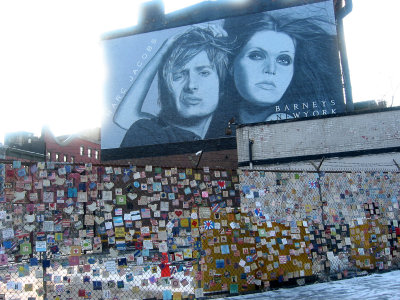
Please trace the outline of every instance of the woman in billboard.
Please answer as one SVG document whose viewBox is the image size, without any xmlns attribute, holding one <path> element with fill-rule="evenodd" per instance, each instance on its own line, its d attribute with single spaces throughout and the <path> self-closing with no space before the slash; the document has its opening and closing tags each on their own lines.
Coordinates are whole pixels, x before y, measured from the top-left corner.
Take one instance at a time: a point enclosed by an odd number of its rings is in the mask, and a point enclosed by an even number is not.
<svg viewBox="0 0 400 300">
<path fill-rule="evenodd" d="M 227 122 L 219 118 L 213 118 L 220 105 L 220 93 L 224 90 L 222 86 L 225 82 L 228 60 L 228 45 L 226 37 L 217 36 L 211 29 L 195 27 L 186 32 L 168 39 L 142 71 L 119 106 L 114 116 L 114 120 L 119 126 L 128 130 L 120 146 L 125 147 L 191 141 L 222 136 Z M 142 106 L 151 84 L 158 71 L 158 76 L 160 112 L 158 116 L 146 114 L 141 111 Z"/>
<path fill-rule="evenodd" d="M 277 20 L 267 13 L 255 15 L 229 19 L 225 20 L 224 28 L 229 36 L 236 39 L 238 45 L 235 51 L 231 67 L 232 79 L 238 95 L 231 98 L 237 100 L 239 123 L 249 123 L 335 113 L 336 105 L 335 99 L 341 99 L 337 86 L 337 81 L 340 76 L 338 65 L 334 60 L 337 56 L 335 36 L 328 33 L 322 26 L 327 25 L 325 20 L 316 18 L 293 19 L 287 16 L 281 16 Z"/>
</svg>

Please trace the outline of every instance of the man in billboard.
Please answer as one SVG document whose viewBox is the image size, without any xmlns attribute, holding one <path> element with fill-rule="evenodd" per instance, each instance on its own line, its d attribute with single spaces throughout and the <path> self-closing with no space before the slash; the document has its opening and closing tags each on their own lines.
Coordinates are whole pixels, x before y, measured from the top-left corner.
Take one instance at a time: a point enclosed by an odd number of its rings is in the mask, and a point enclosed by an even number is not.
<svg viewBox="0 0 400 300">
<path fill-rule="evenodd" d="M 117 148 L 157 145 L 163 144 L 163 147 L 152 147 L 150 156 L 176 152 L 176 145 L 168 146 L 169 143 L 188 142 L 181 149 L 195 152 L 204 145 L 232 147 L 232 142 L 225 134 L 225 129 L 232 118 L 239 124 L 246 124 L 277 120 L 302 118 L 341 113 L 345 110 L 339 60 L 337 49 L 336 30 L 332 1 L 322 1 L 314 3 L 215 20 L 205 23 L 173 28 L 107 40 L 106 48 L 110 61 L 110 76 L 113 80 L 108 87 L 108 113 L 106 122 L 102 129 L 102 150 L 114 149 L 121 157 L 129 152 Z M 130 155 L 147 155 L 146 149 L 131 149 Z M 205 141 L 198 143 L 190 143 L 195 140 Z M 211 139 L 219 139 L 217 144 Z"/>
<path fill-rule="evenodd" d="M 221 106 L 221 98 L 228 62 L 229 44 L 226 37 L 221 36 L 211 29 L 195 27 L 184 33 L 168 39 L 143 70 L 128 92 L 125 98 L 120 105 L 114 117 L 114 123 L 125 123 L 128 116 L 133 123 L 126 134 L 120 146 L 125 147 L 182 142 L 220 137 L 223 133 L 227 123 L 220 113 L 218 118 L 214 117 Z M 157 117 L 141 112 L 141 107 L 157 70 L 158 72 L 160 113 Z"/>
</svg>

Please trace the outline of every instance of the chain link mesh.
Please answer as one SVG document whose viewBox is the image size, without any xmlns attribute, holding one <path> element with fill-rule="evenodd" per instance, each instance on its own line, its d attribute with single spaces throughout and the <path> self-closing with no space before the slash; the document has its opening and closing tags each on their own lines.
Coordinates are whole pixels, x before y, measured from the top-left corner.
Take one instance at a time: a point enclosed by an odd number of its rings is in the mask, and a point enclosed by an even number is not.
<svg viewBox="0 0 400 300">
<path fill-rule="evenodd" d="M 399 172 L 287 172 L 252 170 L 224 171 L 218 170 L 144 167 L 90 166 L 34 165 L 0 164 L 0 220 L 1 224 L 0 271 L 0 299 L 122 299 L 198 299 L 260 291 L 276 287 L 305 284 L 309 281 L 339 279 L 356 275 L 399 268 L 399 199 L 400 195 Z"/>
<path fill-rule="evenodd" d="M 312 274 L 323 280 L 328 280 L 332 278 L 341 278 L 374 271 L 388 270 L 398 267 L 399 261 L 398 245 L 400 232 L 398 227 L 399 211 L 399 173 L 393 172 L 306 172 L 267 172 L 259 170 L 243 170 L 240 179 L 243 196 L 241 205 L 258 215 L 258 222 L 284 224 L 289 227 L 291 231 L 302 229 L 300 239 L 312 264 Z M 273 234 L 277 233 L 272 229 Z M 279 238 L 274 239 L 279 242 Z"/>
</svg>

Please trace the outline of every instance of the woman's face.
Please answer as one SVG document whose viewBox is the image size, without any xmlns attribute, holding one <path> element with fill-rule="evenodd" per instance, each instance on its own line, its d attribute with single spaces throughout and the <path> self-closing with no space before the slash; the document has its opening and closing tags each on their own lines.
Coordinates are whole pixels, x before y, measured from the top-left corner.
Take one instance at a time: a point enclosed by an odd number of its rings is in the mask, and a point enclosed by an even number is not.
<svg viewBox="0 0 400 300">
<path fill-rule="evenodd" d="M 294 69 L 295 44 L 292 38 L 288 34 L 267 30 L 257 32 L 253 35 L 234 60 L 234 79 L 236 87 L 241 96 L 247 101 L 259 106 L 269 106 L 278 102 L 286 91 L 293 77 Z"/>
</svg>

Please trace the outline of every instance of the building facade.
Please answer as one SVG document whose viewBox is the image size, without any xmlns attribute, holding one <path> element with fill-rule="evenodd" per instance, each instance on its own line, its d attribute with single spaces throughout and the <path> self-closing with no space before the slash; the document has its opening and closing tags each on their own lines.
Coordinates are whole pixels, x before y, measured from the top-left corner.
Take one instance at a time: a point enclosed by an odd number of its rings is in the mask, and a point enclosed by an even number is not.
<svg viewBox="0 0 400 300">
<path fill-rule="evenodd" d="M 74 135 L 55 137 L 48 128 L 43 128 L 41 139 L 42 138 L 46 148 L 45 153 L 47 161 L 77 163 L 100 163 L 101 159 L 101 153 L 99 129 L 88 132 L 79 133 Z"/>
<path fill-rule="evenodd" d="M 361 166 L 374 164 L 381 169 L 385 166 L 391 171 L 398 171 L 398 163 L 400 159 L 400 109 L 396 107 L 363 112 L 359 112 L 332 116 L 318 117 L 296 121 L 289 120 L 240 126 L 237 131 L 238 155 L 238 166 L 243 167 L 255 167 L 273 169 L 308 169 L 315 170 L 321 163 L 323 171 L 330 164 L 332 169 L 345 168 L 352 170 L 357 169 Z"/>
<path fill-rule="evenodd" d="M 41 136 L 37 137 L 28 132 L 23 132 L 11 133 L 6 136 L 2 159 L 18 159 L 36 161 L 49 161 L 71 163 L 100 163 L 101 159 L 100 134 L 100 128 L 89 130 L 77 134 L 55 137 L 48 127 L 44 127 Z"/>
</svg>

